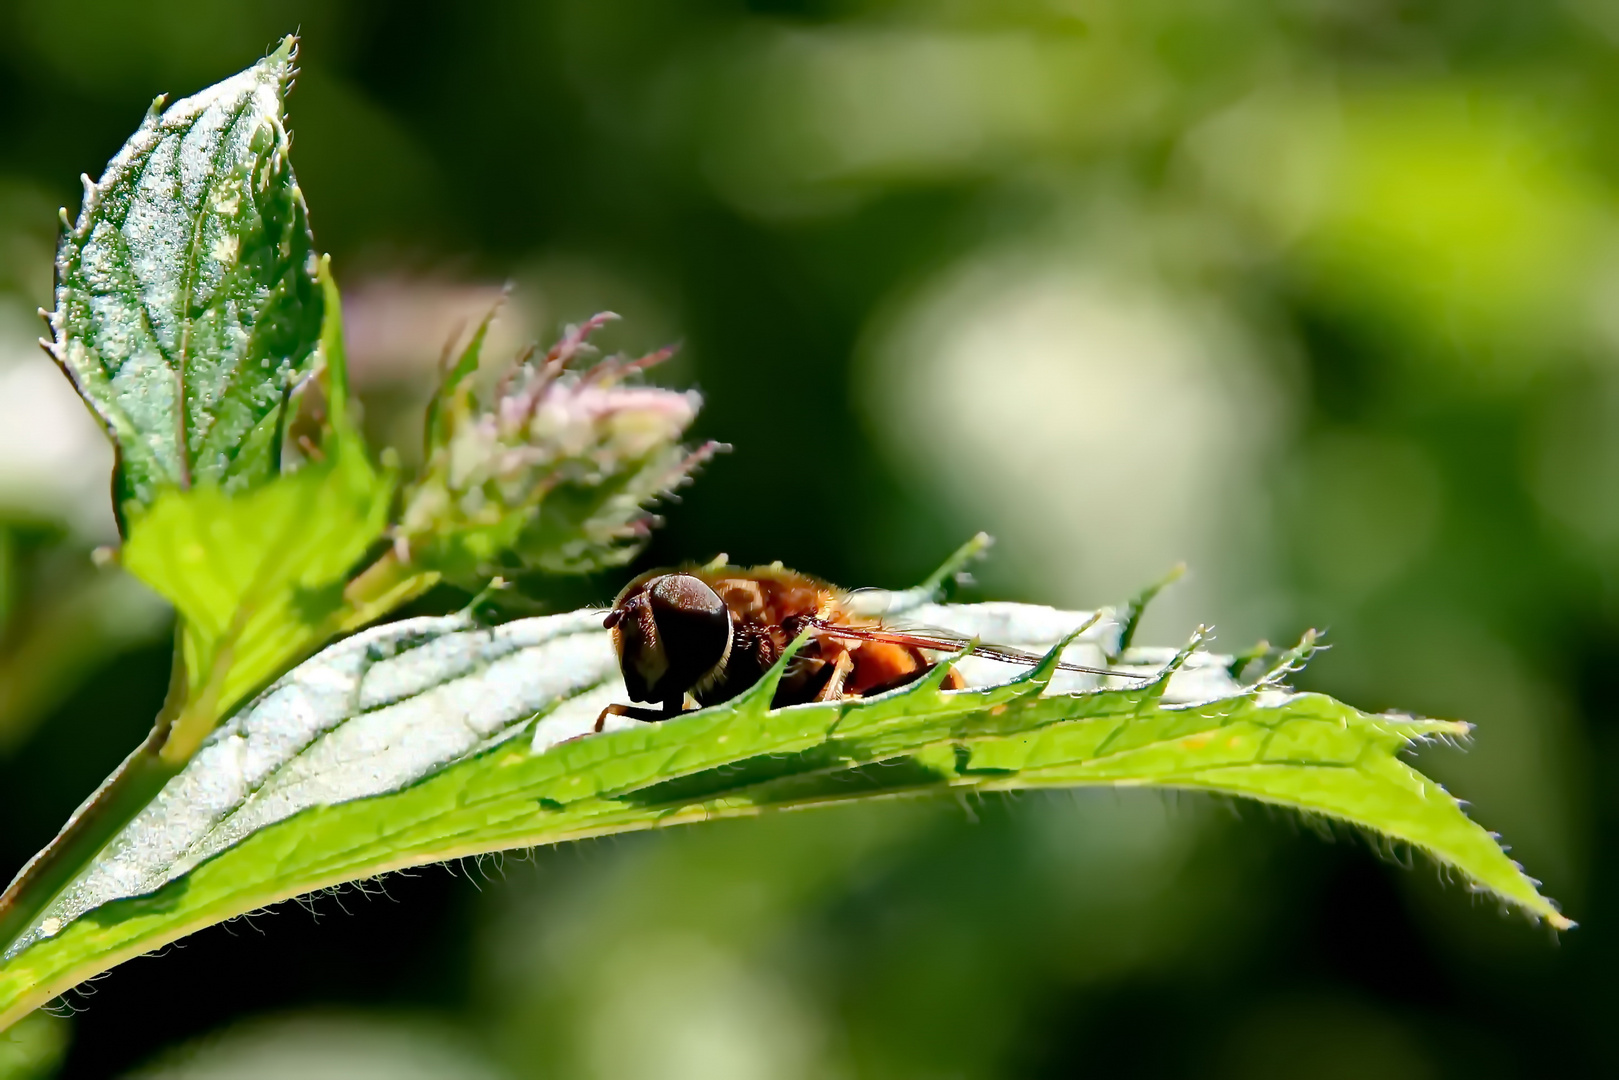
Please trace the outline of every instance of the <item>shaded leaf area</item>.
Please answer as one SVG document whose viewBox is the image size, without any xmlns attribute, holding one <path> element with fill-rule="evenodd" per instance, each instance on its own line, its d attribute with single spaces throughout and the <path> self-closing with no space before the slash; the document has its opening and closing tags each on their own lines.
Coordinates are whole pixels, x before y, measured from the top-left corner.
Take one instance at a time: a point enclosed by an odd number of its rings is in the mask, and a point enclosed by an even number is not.
<svg viewBox="0 0 1619 1080">
<path fill-rule="evenodd" d="M 1062 693 L 1051 688 L 1056 662 L 1069 651 L 1117 645 L 1118 622 L 1030 608 L 1030 620 L 1064 614 L 1069 630 L 1038 666 L 1012 679 L 956 692 L 940 690 L 948 661 L 917 684 L 878 697 L 771 710 L 768 703 L 788 657 L 743 698 L 667 722 L 583 737 L 601 704 L 623 693 L 593 611 L 473 631 L 457 620 L 414 620 L 358 635 L 307 661 L 219 731 L 159 797 L 9 949 L 0 973 L 0 1023 L 8 1022 L 92 974 L 202 927 L 316 889 L 442 859 L 683 823 L 869 798 L 1090 785 L 1158 786 L 1247 797 L 1350 823 L 1422 849 L 1480 889 L 1555 925 L 1568 925 L 1486 831 L 1468 819 L 1454 798 L 1398 758 L 1414 741 L 1465 734 L 1463 723 L 1367 715 L 1323 696 L 1225 682 L 1215 697 L 1176 701 L 1218 683 L 1226 661 L 1189 645 L 1148 684 Z M 937 608 L 960 625 L 1015 619 L 1017 604 Z"/>
<path fill-rule="evenodd" d="M 288 161 L 289 137 L 283 121 L 283 99 L 294 73 L 291 37 L 259 64 L 159 113 L 160 99 L 96 184 L 87 182 L 83 209 L 59 249 L 52 352 L 116 440 L 120 456 L 116 497 L 119 510 L 152 503 L 161 489 L 215 481 L 235 490 L 260 484 L 278 471 L 285 399 L 299 376 L 309 367 L 321 326 L 322 304 L 304 198 Z"/>
</svg>

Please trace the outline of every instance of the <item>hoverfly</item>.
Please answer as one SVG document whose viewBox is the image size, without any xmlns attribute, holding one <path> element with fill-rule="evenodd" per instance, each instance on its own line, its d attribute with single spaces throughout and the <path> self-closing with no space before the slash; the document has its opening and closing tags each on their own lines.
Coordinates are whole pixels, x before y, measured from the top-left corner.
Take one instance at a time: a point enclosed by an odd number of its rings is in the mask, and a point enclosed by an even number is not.
<svg viewBox="0 0 1619 1080">
<path fill-rule="evenodd" d="M 593 729 L 600 732 L 609 714 L 645 720 L 666 720 L 684 711 L 689 697 L 700 708 L 730 700 L 757 683 L 802 632 L 811 636 L 789 664 L 773 696 L 772 707 L 868 696 L 897 688 L 924 676 L 934 665 L 929 653 L 956 652 L 972 643 L 947 631 L 896 629 L 854 611 L 847 591 L 777 564 L 749 569 L 727 567 L 722 558 L 706 567 L 651 571 L 636 578 L 618 595 L 603 623 L 611 635 L 629 697 L 662 709 L 615 704 L 604 709 Z M 1025 665 L 1037 664 L 1039 656 L 993 645 L 973 644 L 974 655 Z M 1103 675 L 1141 677 L 1062 662 L 1061 669 Z M 943 690 L 963 689 L 966 681 L 953 669 L 942 681 Z"/>
</svg>

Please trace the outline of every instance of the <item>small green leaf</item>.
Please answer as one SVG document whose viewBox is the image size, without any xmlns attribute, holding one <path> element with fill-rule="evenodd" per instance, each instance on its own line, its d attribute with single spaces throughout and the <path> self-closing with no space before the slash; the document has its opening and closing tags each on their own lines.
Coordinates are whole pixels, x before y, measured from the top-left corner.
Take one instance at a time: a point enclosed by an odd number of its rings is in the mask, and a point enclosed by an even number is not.
<svg viewBox="0 0 1619 1080">
<path fill-rule="evenodd" d="M 469 342 L 460 355 L 444 370 L 440 384 L 428 405 L 426 415 L 424 450 L 430 456 L 437 447 L 445 444 L 448 434 L 445 424 L 446 412 L 453 408 L 457 396 L 464 393 L 461 388 L 466 378 L 476 372 L 481 361 L 482 349 L 489 330 L 499 311 L 498 303 L 482 319 Z"/>
<path fill-rule="evenodd" d="M 1160 592 L 1183 577 L 1186 571 L 1185 564 L 1179 564 L 1173 568 L 1162 578 L 1147 587 L 1128 603 L 1122 615 L 1123 629 L 1121 633 L 1118 647 L 1120 651 L 1130 648 L 1143 616 L 1147 608 Z"/>
<path fill-rule="evenodd" d="M 337 438 L 328 444 L 333 456 L 247 493 L 233 495 L 215 487 L 164 491 L 149 510 L 135 519 L 120 558 L 125 568 L 172 602 L 182 618 L 180 641 L 186 684 L 186 708 L 174 722 L 163 756 L 183 762 L 200 739 L 234 704 L 334 634 L 348 574 L 385 529 L 393 480 L 374 471 L 357 441 Z"/>
<path fill-rule="evenodd" d="M 1467 818 L 1457 801 L 1398 757 L 1419 740 L 1465 734 L 1463 723 L 1367 715 L 1321 695 L 1242 688 L 1226 672 L 1230 659 L 1195 650 L 1131 650 L 1130 657 L 1178 665 L 1172 674 L 1111 689 L 1097 689 L 1097 676 L 1054 669 L 1056 656 L 1079 663 L 1118 651 L 1119 619 L 1013 603 L 917 608 L 969 637 L 991 627 L 1055 643 L 1043 664 L 1008 681 L 981 666 L 968 691 L 944 692 L 942 663 L 928 679 L 877 697 L 769 710 L 767 689 L 662 724 L 611 720 L 617 730 L 584 739 L 604 703 L 624 699 L 610 644 L 593 610 L 472 630 L 461 618 L 421 619 L 376 628 L 332 646 L 289 674 L 219 730 L 135 821 L 7 946 L 0 974 L 0 1026 L 83 978 L 211 923 L 313 890 L 414 865 L 516 847 L 865 798 L 1090 785 L 1175 788 L 1246 797 L 1346 822 L 1421 849 L 1483 891 L 1559 927 L 1569 925 L 1487 832 Z"/>
<path fill-rule="evenodd" d="M 59 248 L 52 351 L 81 394 L 104 421 L 119 450 L 116 503 L 120 513 L 153 503 L 161 490 L 215 482 L 237 491 L 264 484 L 279 471 L 283 414 L 289 390 L 308 367 L 319 334 L 323 305 L 303 196 L 289 163 L 282 101 L 294 74 L 294 41 L 289 36 L 275 52 L 248 70 L 159 112 L 161 98 L 97 183 L 87 183 L 83 210 Z"/>
<path fill-rule="evenodd" d="M 326 379 L 328 425 L 335 438 L 359 439 L 349 415 L 349 384 L 340 292 L 331 271 L 329 255 L 322 255 L 318 263 L 317 277 L 324 300 L 324 313 L 319 342 Z"/>
</svg>

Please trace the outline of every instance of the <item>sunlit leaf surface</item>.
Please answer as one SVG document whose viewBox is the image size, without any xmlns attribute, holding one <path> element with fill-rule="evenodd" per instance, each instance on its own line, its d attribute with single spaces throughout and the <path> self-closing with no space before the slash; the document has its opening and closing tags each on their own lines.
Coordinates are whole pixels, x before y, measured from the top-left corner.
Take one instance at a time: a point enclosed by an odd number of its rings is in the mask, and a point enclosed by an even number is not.
<svg viewBox="0 0 1619 1080">
<path fill-rule="evenodd" d="M 941 692 L 942 664 L 930 679 L 879 697 L 770 711 L 770 679 L 739 700 L 658 725 L 615 720 L 618 729 L 585 738 L 603 704 L 624 698 L 609 640 L 593 610 L 478 629 L 459 617 L 408 620 L 355 635 L 305 662 L 216 732 L 162 792 L 7 948 L 0 974 L 0 1024 L 100 970 L 209 924 L 321 887 L 447 858 L 638 829 L 862 798 L 1080 785 L 1148 785 L 1244 796 L 1352 823 L 1422 849 L 1482 890 L 1558 926 L 1567 924 L 1485 831 L 1468 819 L 1454 799 L 1398 758 L 1416 740 L 1465 734 L 1462 723 L 1367 715 L 1320 695 L 1235 684 L 1223 659 L 1198 650 L 1128 650 L 1119 670 L 1163 674 L 1148 681 L 1054 672 L 1056 658 L 1098 664 L 1116 651 L 1121 627 L 1116 619 L 1017 604 L 914 607 L 904 617 L 1014 644 L 1056 644 L 1032 671 L 968 657 L 969 690 Z M 920 597 L 889 594 L 891 615 Z"/>
<path fill-rule="evenodd" d="M 289 137 L 283 122 L 283 97 L 294 74 L 291 38 L 259 64 L 159 113 L 161 98 L 97 183 L 87 185 L 81 216 L 65 235 L 58 256 L 53 353 L 109 429 L 120 450 L 118 503 L 150 504 L 160 489 L 214 480 L 238 488 L 261 483 L 279 467 L 282 404 L 298 375 L 308 368 L 320 327 L 322 306 L 304 200 L 288 160 Z"/>
</svg>

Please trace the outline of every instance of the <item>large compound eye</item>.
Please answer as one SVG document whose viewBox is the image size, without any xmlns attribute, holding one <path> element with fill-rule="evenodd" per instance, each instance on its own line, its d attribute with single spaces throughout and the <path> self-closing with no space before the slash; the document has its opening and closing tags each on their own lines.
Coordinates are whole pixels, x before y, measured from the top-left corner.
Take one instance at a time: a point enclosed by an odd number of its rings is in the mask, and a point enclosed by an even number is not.
<svg viewBox="0 0 1619 1080">
<path fill-rule="evenodd" d="M 651 583 L 646 594 L 667 665 L 665 676 L 658 680 L 661 700 L 670 700 L 689 691 L 726 659 L 731 645 L 732 627 L 730 612 L 714 590 L 697 578 L 686 574 L 668 574 Z"/>
<path fill-rule="evenodd" d="M 647 594 L 643 591 L 620 599 L 604 620 L 604 627 L 609 629 L 629 697 L 634 701 L 662 702 L 657 693 L 667 668 L 660 635 L 652 617 Z"/>
</svg>

